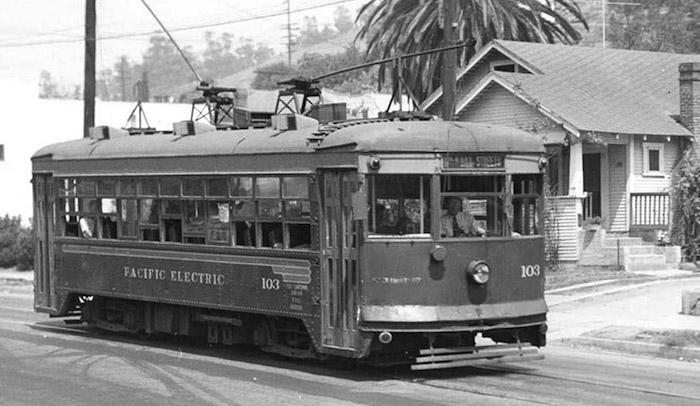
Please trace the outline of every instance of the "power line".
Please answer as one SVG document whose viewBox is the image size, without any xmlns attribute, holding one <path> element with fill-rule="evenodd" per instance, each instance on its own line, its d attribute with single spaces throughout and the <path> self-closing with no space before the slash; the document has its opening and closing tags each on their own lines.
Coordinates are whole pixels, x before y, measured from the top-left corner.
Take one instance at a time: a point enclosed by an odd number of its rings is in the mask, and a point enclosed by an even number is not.
<svg viewBox="0 0 700 406">
<path fill-rule="evenodd" d="M 175 32 L 193 30 L 234 24 L 259 20 L 287 15 L 288 11 L 284 11 L 271 13 L 262 15 L 211 23 L 191 25 L 170 29 L 169 32 Z M 0 48 L 11 48 L 44 45 L 66 44 L 71 43 L 78 43 L 83 41 L 83 39 L 62 39 L 60 40 L 51 40 L 27 42 L 15 43 L 0 43 Z M 160 32 L 153 30 L 147 31 L 102 36 L 95 39 L 99 41 L 136 37 L 158 34 Z M 289 11 L 290 14 L 298 13 L 340 4 L 359 1 L 360 0 L 340 0 L 312 6 L 305 7 Z"/>
</svg>

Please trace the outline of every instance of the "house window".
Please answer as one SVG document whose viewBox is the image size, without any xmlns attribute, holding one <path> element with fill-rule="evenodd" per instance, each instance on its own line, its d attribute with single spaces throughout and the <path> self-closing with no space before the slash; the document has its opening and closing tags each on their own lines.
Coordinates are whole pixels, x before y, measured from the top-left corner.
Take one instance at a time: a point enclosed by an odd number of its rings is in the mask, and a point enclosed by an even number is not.
<svg viewBox="0 0 700 406">
<path fill-rule="evenodd" d="M 516 63 L 511 60 L 500 60 L 498 61 L 494 61 L 490 63 L 490 70 L 498 72 L 521 73 L 529 73 L 528 71 L 520 66 Z"/>
<path fill-rule="evenodd" d="M 643 143 L 643 152 L 644 174 L 654 176 L 662 175 L 664 166 L 664 143 Z"/>
</svg>

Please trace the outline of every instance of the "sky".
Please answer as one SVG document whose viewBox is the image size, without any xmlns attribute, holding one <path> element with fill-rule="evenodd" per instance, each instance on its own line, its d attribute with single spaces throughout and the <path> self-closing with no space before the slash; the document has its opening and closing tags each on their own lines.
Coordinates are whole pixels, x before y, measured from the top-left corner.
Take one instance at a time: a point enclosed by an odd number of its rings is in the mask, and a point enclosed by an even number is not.
<svg viewBox="0 0 700 406">
<path fill-rule="evenodd" d="M 85 0 L 0 0 L 0 63 L 0 78 L 28 83 L 37 83 L 41 70 L 48 70 L 57 81 L 81 84 L 84 65 L 84 37 Z M 204 49 L 204 33 L 208 30 L 216 33 L 229 32 L 236 38 L 246 37 L 268 45 L 280 53 L 284 50 L 286 15 L 287 6 L 284 0 L 199 0 L 195 1 L 173 0 L 145 0 L 173 35 L 181 47 L 190 46 L 195 50 Z M 121 55 L 128 55 L 132 60 L 139 61 L 142 53 L 148 46 L 148 36 L 161 31 L 157 23 L 140 0 L 97 0 L 97 71 L 113 66 Z M 301 28 L 304 16 L 316 16 L 320 26 L 332 23 L 334 10 L 341 5 L 349 9 L 352 16 L 368 0 L 291 0 L 291 23 Z M 213 27 L 182 30 L 177 29 L 217 23 Z"/>
</svg>

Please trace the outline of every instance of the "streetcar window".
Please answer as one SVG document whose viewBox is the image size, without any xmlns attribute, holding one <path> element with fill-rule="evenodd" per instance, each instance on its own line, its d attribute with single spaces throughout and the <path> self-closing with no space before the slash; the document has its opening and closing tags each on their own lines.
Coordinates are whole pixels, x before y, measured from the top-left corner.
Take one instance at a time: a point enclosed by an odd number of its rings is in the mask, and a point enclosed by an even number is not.
<svg viewBox="0 0 700 406">
<path fill-rule="evenodd" d="M 177 219 L 165 219 L 163 220 L 165 232 L 165 242 L 182 242 L 182 225 L 181 220 Z"/>
<path fill-rule="evenodd" d="M 77 193 L 82 196 L 94 196 L 96 193 L 96 185 L 95 181 L 89 180 L 77 180 Z"/>
<path fill-rule="evenodd" d="M 99 212 L 99 205 L 97 199 L 80 199 L 80 210 L 81 214 L 79 224 L 80 236 L 84 238 L 99 238 L 99 232 L 97 220 Z"/>
<path fill-rule="evenodd" d="M 441 198 L 440 233 L 441 237 L 457 238 L 472 237 L 503 236 L 506 224 L 504 197 L 504 190 L 505 176 L 474 176 L 452 175 L 441 178 Z"/>
<path fill-rule="evenodd" d="M 241 217 L 248 218 L 253 218 L 255 215 L 255 207 L 253 201 L 238 200 L 234 200 L 232 207 L 232 216 L 235 218 Z"/>
<path fill-rule="evenodd" d="M 116 196 L 116 184 L 117 184 L 115 180 L 99 180 L 97 183 L 97 189 L 98 195 L 103 196 Z"/>
<path fill-rule="evenodd" d="M 207 204 L 207 216 L 208 242 L 213 243 L 228 243 L 230 239 L 229 219 L 230 217 L 230 206 L 228 202 L 210 201 Z"/>
<path fill-rule="evenodd" d="M 189 200 L 184 202 L 184 213 L 185 215 L 182 229 L 185 243 L 200 244 L 205 244 L 205 225 L 206 221 L 204 201 Z"/>
<path fill-rule="evenodd" d="M 258 177 L 256 179 L 255 196 L 259 198 L 274 198 L 280 196 L 280 191 L 279 178 L 275 177 Z"/>
<path fill-rule="evenodd" d="M 278 218 L 282 216 L 282 202 L 278 200 L 258 200 L 258 213 L 260 217 L 269 218 Z"/>
<path fill-rule="evenodd" d="M 512 198 L 513 210 L 513 232 L 522 235 L 533 235 L 540 234 L 538 203 L 542 186 L 540 177 L 536 175 L 513 175 L 513 194 Z"/>
<path fill-rule="evenodd" d="M 273 223 L 264 222 L 260 223 L 261 227 L 262 247 L 280 248 L 284 248 L 283 233 L 283 228 L 282 223 L 277 222 Z"/>
<path fill-rule="evenodd" d="M 172 242 L 191 244 L 212 244 L 234 246 L 303 249 L 310 249 L 312 239 L 311 232 L 312 203 L 309 199 L 309 178 L 305 176 L 280 176 L 180 177 L 171 176 L 162 178 L 152 177 L 117 179 L 57 179 L 56 220 L 56 235 L 77 237 L 111 239 L 137 239 L 141 241 Z M 407 196 L 404 211 L 408 211 L 411 204 Z"/>
<path fill-rule="evenodd" d="M 143 199 L 139 201 L 139 226 L 142 240 L 147 241 L 160 241 L 159 217 L 159 201 L 156 199 Z"/>
<path fill-rule="evenodd" d="M 310 217 L 310 202 L 307 200 L 288 200 L 283 203 L 285 208 L 284 213 L 285 217 L 290 218 L 306 218 Z"/>
<path fill-rule="evenodd" d="M 120 202 L 119 212 L 121 221 L 121 228 L 120 237 L 127 238 L 133 238 L 137 236 L 138 219 L 137 210 L 137 200 L 133 199 L 121 199 Z"/>
<path fill-rule="evenodd" d="M 298 224 L 292 223 L 287 225 L 288 229 L 289 239 L 289 248 L 296 249 L 310 249 L 311 241 L 311 224 Z"/>
<path fill-rule="evenodd" d="M 158 182 L 154 179 L 142 179 L 139 183 L 139 195 L 144 196 L 156 196 L 158 193 Z"/>
<path fill-rule="evenodd" d="M 226 178 L 214 178 L 206 180 L 207 196 L 214 197 L 228 197 L 228 183 Z"/>
<path fill-rule="evenodd" d="M 247 246 L 252 247 L 256 246 L 256 238 L 255 223 L 250 221 L 234 221 L 235 241 L 235 245 L 240 246 Z"/>
<path fill-rule="evenodd" d="M 163 215 L 170 215 L 179 217 L 182 212 L 181 208 L 183 203 L 179 200 L 163 200 Z"/>
<path fill-rule="evenodd" d="M 231 197 L 253 197 L 252 181 L 252 177 L 231 177 Z"/>
<path fill-rule="evenodd" d="M 284 177 L 282 185 L 282 193 L 284 198 L 297 198 L 308 199 L 308 181 L 306 177 Z"/>
<path fill-rule="evenodd" d="M 382 235 L 405 235 L 428 234 L 430 229 L 429 223 L 430 217 L 430 196 L 429 177 L 416 175 L 378 175 L 370 177 L 369 197 L 369 229 L 370 233 Z"/>
<path fill-rule="evenodd" d="M 135 196 L 136 194 L 136 180 L 132 179 L 127 179 L 125 180 L 121 180 L 119 184 L 120 186 L 120 191 L 119 189 L 120 196 Z"/>
<path fill-rule="evenodd" d="M 162 196 L 180 196 L 180 183 L 179 179 L 173 178 L 163 178 L 161 181 L 161 187 L 160 191 Z"/>
<path fill-rule="evenodd" d="M 140 205 L 139 212 L 139 225 L 158 225 L 159 221 L 158 200 L 154 199 L 143 199 L 139 201 Z"/>
<path fill-rule="evenodd" d="M 58 192 L 59 196 L 75 196 L 77 192 L 76 182 L 75 179 L 63 179 L 58 181 Z"/>
<path fill-rule="evenodd" d="M 75 237 L 79 236 L 78 198 L 74 197 L 77 195 L 77 184 L 75 179 L 61 179 L 57 181 L 58 198 L 56 203 L 57 215 L 57 220 L 55 230 L 57 236 Z"/>
<path fill-rule="evenodd" d="M 255 215 L 255 206 L 253 201 L 241 200 L 235 200 L 232 205 L 232 219 L 234 222 L 233 228 L 235 235 L 235 245 L 240 246 L 248 246 L 252 247 L 257 246 Z"/>
<path fill-rule="evenodd" d="M 117 239 L 117 202 L 115 198 L 104 198 L 100 199 L 101 211 L 101 216 L 99 216 L 99 221 L 101 228 L 100 238 L 111 239 Z"/>
<path fill-rule="evenodd" d="M 198 178 L 190 178 L 188 179 L 184 179 L 182 183 L 183 191 L 183 196 L 195 196 L 199 197 L 204 195 L 204 188 L 202 180 Z"/>
</svg>

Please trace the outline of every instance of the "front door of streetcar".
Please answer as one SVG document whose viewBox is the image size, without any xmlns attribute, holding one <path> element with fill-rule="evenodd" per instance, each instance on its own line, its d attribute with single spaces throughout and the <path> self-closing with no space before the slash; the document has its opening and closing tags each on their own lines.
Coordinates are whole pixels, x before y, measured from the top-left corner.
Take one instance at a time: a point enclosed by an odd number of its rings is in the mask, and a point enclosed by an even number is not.
<svg viewBox="0 0 700 406">
<path fill-rule="evenodd" d="M 353 171 L 332 170 L 322 172 L 322 196 L 323 218 L 321 241 L 323 262 L 322 269 L 322 327 L 323 345 L 333 347 L 351 350 L 356 348 L 358 315 L 359 286 L 358 253 L 358 244 L 361 234 L 361 221 L 353 219 L 352 200 L 353 194 L 358 191 L 359 186 L 357 173 Z"/>
<path fill-rule="evenodd" d="M 33 179 L 34 199 L 34 213 L 35 257 L 35 276 L 34 284 L 35 288 L 34 303 L 35 308 L 49 309 L 56 306 L 50 302 L 52 288 L 51 271 L 53 267 L 53 226 L 54 222 L 53 215 L 54 187 L 53 181 L 51 175 L 35 175 Z"/>
</svg>

